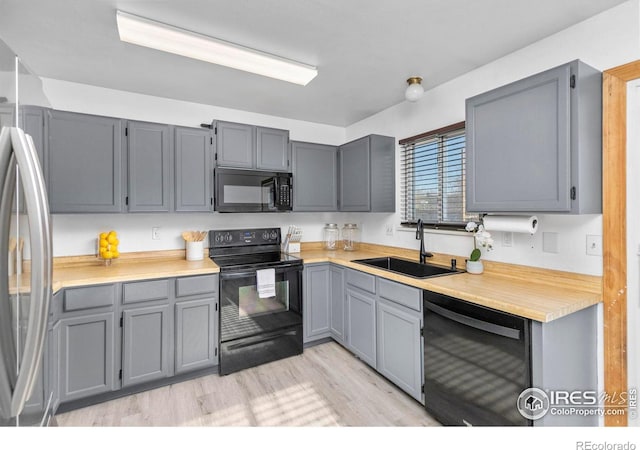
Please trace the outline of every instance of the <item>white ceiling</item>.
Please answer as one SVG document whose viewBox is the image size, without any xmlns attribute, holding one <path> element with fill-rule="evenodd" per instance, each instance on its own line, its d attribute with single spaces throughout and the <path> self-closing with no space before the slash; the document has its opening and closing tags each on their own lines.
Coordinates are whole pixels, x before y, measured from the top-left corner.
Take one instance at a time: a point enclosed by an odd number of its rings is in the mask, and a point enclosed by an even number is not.
<svg viewBox="0 0 640 450">
<path fill-rule="evenodd" d="M 405 79 L 413 75 L 422 75 L 424 88 L 429 89 L 625 1 L 620 0 L 223 0 L 0 0 L 0 36 L 36 74 L 45 77 L 339 126 L 349 125 L 404 100 Z M 116 26 L 117 9 L 319 67 L 319 75 L 305 87 L 120 42 Z"/>
</svg>

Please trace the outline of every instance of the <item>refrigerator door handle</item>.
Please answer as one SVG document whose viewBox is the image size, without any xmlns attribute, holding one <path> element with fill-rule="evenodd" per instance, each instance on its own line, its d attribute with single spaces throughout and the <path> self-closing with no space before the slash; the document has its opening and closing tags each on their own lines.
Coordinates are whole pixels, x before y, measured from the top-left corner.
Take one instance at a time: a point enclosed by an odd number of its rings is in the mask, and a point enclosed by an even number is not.
<svg viewBox="0 0 640 450">
<path fill-rule="evenodd" d="M 20 366 L 11 404 L 11 414 L 16 417 L 22 410 L 33 389 L 40 366 L 47 329 L 48 312 L 52 294 L 51 287 L 52 274 L 50 218 L 45 185 L 34 144 L 31 138 L 18 128 L 11 128 L 11 139 L 18 168 L 22 181 L 25 206 L 29 219 L 29 234 L 31 249 L 31 299 L 29 307 L 28 327 Z"/>
<path fill-rule="evenodd" d="M 0 257 L 0 295 L 2 299 L 0 303 L 0 418 L 7 420 L 11 417 L 11 400 L 17 374 L 16 351 L 12 323 L 12 311 L 9 299 L 10 298 L 8 268 L 8 261 L 6 257 Z M 0 134 L 0 255 L 8 255 L 8 242 L 10 234 L 11 213 L 16 181 L 15 160 L 12 150 L 10 128 L 3 127 Z"/>
</svg>

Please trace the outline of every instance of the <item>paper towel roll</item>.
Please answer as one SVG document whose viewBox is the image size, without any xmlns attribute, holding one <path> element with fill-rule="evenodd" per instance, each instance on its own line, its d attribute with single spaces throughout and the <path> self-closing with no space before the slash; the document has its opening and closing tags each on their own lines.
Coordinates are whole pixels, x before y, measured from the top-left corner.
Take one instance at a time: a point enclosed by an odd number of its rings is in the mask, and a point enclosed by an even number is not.
<svg viewBox="0 0 640 450">
<path fill-rule="evenodd" d="M 501 216 L 495 215 L 487 215 L 482 218 L 484 226 L 487 231 L 498 231 L 522 233 L 535 234 L 538 227 L 538 220 L 536 216 L 529 216 L 505 215 Z"/>
</svg>

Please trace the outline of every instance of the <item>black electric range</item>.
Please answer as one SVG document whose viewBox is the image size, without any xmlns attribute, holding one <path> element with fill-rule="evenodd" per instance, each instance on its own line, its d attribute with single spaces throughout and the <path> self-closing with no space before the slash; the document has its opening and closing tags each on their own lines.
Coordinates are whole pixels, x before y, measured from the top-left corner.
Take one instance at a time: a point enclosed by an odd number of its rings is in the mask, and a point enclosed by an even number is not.
<svg viewBox="0 0 640 450">
<path fill-rule="evenodd" d="M 209 231 L 210 257 L 220 268 L 220 296 L 219 323 L 220 357 L 219 364 L 220 374 L 223 375 L 271 361 L 302 353 L 302 259 L 280 252 L 281 233 L 279 228 L 260 228 L 256 229 L 213 230 Z M 262 285 L 258 284 L 259 272 Z"/>
</svg>

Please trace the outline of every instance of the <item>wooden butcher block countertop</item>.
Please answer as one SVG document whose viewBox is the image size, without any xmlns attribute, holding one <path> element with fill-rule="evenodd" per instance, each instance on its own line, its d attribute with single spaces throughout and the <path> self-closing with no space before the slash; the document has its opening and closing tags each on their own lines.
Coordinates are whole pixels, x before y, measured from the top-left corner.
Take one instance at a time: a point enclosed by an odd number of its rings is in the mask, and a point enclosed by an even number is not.
<svg viewBox="0 0 640 450">
<path fill-rule="evenodd" d="M 455 297 L 474 303 L 542 322 L 548 322 L 596 304 L 602 301 L 601 277 L 522 266 L 484 261 L 485 272 L 480 275 L 465 273 L 422 279 L 410 277 L 354 262 L 356 260 L 384 256 L 395 256 L 416 261 L 418 252 L 400 248 L 368 244 L 361 244 L 360 249 L 354 252 L 322 250 L 319 245 L 303 245 L 300 255 L 305 264 L 330 262 L 379 276 L 419 288 Z M 464 258 L 437 254 L 427 262 L 449 267 L 451 258 L 456 258 L 458 268 L 464 269 Z"/>
<path fill-rule="evenodd" d="M 206 255 L 201 261 L 186 261 L 185 256 L 185 251 L 166 251 L 123 254 L 123 257 L 113 260 L 111 265 L 107 266 L 96 258 L 91 256 L 55 258 L 54 262 L 53 277 L 54 292 L 63 288 L 87 285 L 149 279 L 177 277 L 218 273 L 220 268 Z"/>
<path fill-rule="evenodd" d="M 410 277 L 354 262 L 354 260 L 385 256 L 395 256 L 417 261 L 417 250 L 371 244 L 361 244 L 359 250 L 354 252 L 322 250 L 320 243 L 303 243 L 301 253 L 297 254 L 306 264 L 329 262 L 365 272 L 419 288 L 447 295 L 492 308 L 542 322 L 548 322 L 596 304 L 602 301 L 601 277 L 531 267 L 484 261 L 485 272 L 479 276 L 466 273 L 422 279 Z M 218 273 L 220 268 L 206 256 L 200 261 L 187 261 L 182 250 L 125 254 L 108 266 L 91 256 L 56 258 L 54 262 L 53 284 L 54 292 L 63 288 L 87 285 L 137 280 Z M 436 254 L 428 263 L 449 267 L 451 258 L 457 258 L 457 268 L 464 269 L 464 257 Z"/>
</svg>

